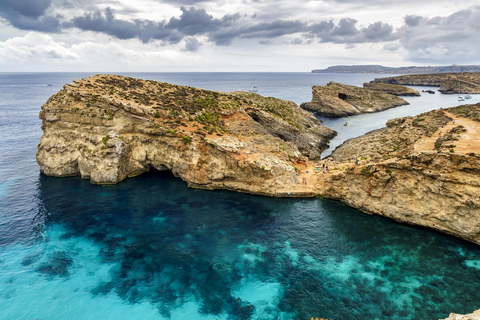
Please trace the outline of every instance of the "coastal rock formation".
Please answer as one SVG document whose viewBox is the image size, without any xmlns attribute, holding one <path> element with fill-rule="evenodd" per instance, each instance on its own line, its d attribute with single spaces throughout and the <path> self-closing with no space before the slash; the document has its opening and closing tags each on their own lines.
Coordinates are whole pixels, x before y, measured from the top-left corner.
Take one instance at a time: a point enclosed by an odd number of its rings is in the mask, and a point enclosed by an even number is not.
<svg viewBox="0 0 480 320">
<path fill-rule="evenodd" d="M 448 318 L 442 319 L 445 320 L 480 320 L 480 310 L 477 310 L 473 312 L 474 313 L 463 315 L 451 313 Z"/>
<path fill-rule="evenodd" d="M 463 72 L 459 73 L 450 73 L 428 74 L 406 75 L 393 77 L 377 78 L 370 83 L 383 83 L 403 85 L 422 86 L 433 86 L 440 87 L 438 91 L 445 94 L 453 94 L 457 93 L 468 94 L 475 94 L 480 93 L 480 73 L 476 72 Z"/>
<path fill-rule="evenodd" d="M 383 92 L 397 96 L 420 96 L 420 93 L 416 90 L 400 85 L 385 83 L 375 83 L 371 82 L 369 83 L 364 83 L 363 86 L 365 89 L 379 91 Z"/>
<path fill-rule="evenodd" d="M 325 149 L 336 132 L 321 125 L 320 121 L 290 101 L 262 97 L 253 93 L 244 92 L 224 93 L 111 75 L 96 75 L 67 85 L 44 104 L 40 113 L 44 133 L 38 146 L 37 159 L 41 172 L 47 175 L 61 177 L 78 175 L 96 184 L 114 184 L 128 177 L 139 175 L 152 169 L 169 170 L 193 187 L 209 189 L 225 189 L 276 196 L 282 195 L 282 186 L 296 185 L 298 181 L 294 166 L 296 162 L 320 158 L 321 151 Z M 291 196 L 302 196 L 301 190 Z"/>
<path fill-rule="evenodd" d="M 316 69 L 312 70 L 312 73 L 360 73 L 383 74 L 415 74 L 438 73 L 467 72 L 480 72 L 480 65 L 462 65 L 440 66 L 418 66 L 396 67 L 386 67 L 379 65 L 358 65 L 348 66 L 340 65 L 338 66 L 331 66 L 325 69 Z"/>
<path fill-rule="evenodd" d="M 325 86 L 312 86 L 312 102 L 301 103 L 301 108 L 326 116 L 337 117 L 341 117 L 376 112 L 399 106 L 409 104 L 404 99 L 385 93 L 342 84 L 334 82 L 330 82 Z"/>
<path fill-rule="evenodd" d="M 480 244 L 480 142 L 478 138 L 480 133 L 480 105 L 433 111 L 418 116 L 389 120 L 387 127 L 347 141 L 333 152 L 330 158 L 330 166 L 337 169 L 332 174 L 324 175 L 319 182 L 319 191 L 323 197 L 339 200 L 362 211 L 392 218 L 400 222 L 429 227 Z"/>
<path fill-rule="evenodd" d="M 336 149 L 329 158 L 321 160 L 319 155 L 336 132 L 322 126 L 318 120 L 292 102 L 271 98 L 265 98 L 253 93 L 243 92 L 223 93 L 117 76 L 98 75 L 67 85 L 44 104 L 40 113 L 44 133 L 38 146 L 37 159 L 43 174 L 60 177 L 78 175 L 96 184 L 112 184 L 154 169 L 171 171 L 191 187 L 209 189 L 223 189 L 279 197 L 320 196 L 337 200 L 368 213 L 389 217 L 401 222 L 428 227 L 480 244 L 480 104 L 433 111 L 418 116 L 389 120 L 387 127 L 348 141 Z"/>
</svg>

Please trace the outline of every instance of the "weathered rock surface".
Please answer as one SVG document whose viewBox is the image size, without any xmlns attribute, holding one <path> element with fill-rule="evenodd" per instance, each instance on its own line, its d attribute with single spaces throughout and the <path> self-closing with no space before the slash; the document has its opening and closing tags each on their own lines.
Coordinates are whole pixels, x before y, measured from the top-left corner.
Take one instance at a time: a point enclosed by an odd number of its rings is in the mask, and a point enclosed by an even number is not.
<svg viewBox="0 0 480 320">
<path fill-rule="evenodd" d="M 347 141 L 332 153 L 330 165 L 338 169 L 320 180 L 320 192 L 325 197 L 340 200 L 348 205 L 369 213 L 373 213 L 392 218 L 400 222 L 424 226 L 438 230 L 480 244 L 480 158 L 478 138 L 468 136 L 468 132 L 476 132 L 478 125 L 473 121 L 468 122 L 469 129 L 465 131 L 457 125 L 462 119 L 457 116 L 468 114 L 464 106 L 458 108 L 434 111 L 414 117 L 394 119 L 387 122 L 387 128 L 374 131 L 364 136 Z M 480 105 L 470 107 L 472 116 L 480 114 Z M 449 141 L 444 145 L 437 142 L 441 137 Z M 356 160 L 360 160 L 359 165 L 350 165 Z M 454 125 L 452 118 L 455 113 L 457 120 Z"/>
<path fill-rule="evenodd" d="M 456 93 L 469 94 L 475 94 L 480 93 L 480 72 L 460 72 L 458 73 L 421 74 L 397 76 L 395 77 L 377 78 L 370 82 L 375 83 L 383 83 L 403 85 L 422 86 L 433 86 L 440 87 L 438 91 L 445 94 L 452 94 Z"/>
<path fill-rule="evenodd" d="M 297 185 L 298 180 L 294 167 L 297 160 L 318 159 L 322 150 L 326 148 L 328 141 L 337 133 L 325 127 L 314 117 L 290 101 L 262 97 L 256 94 L 243 92 L 223 93 L 111 75 L 98 75 L 68 84 L 44 104 L 40 113 L 44 133 L 39 144 L 37 158 L 41 171 L 47 175 L 61 177 L 79 175 L 95 184 L 114 184 L 128 177 L 139 175 L 152 169 L 169 170 L 193 187 L 212 189 L 225 189 L 276 196 L 281 195 L 283 186 Z M 298 191 L 290 196 L 301 196 L 303 191 Z"/>
<path fill-rule="evenodd" d="M 375 83 L 372 82 L 368 83 L 364 83 L 363 86 L 365 89 L 379 91 L 383 92 L 397 96 L 420 96 L 420 93 L 416 90 L 400 85 L 391 84 L 387 83 Z"/>
<path fill-rule="evenodd" d="M 451 313 L 448 318 L 442 319 L 445 320 L 480 320 L 480 310 L 477 310 L 473 312 L 474 313 L 463 315 Z"/>
<path fill-rule="evenodd" d="M 244 92 L 222 93 L 122 77 L 101 75 L 77 81 L 65 87 L 46 102 L 40 113 L 44 132 L 38 148 L 37 160 L 43 173 L 54 176 L 80 175 L 98 184 L 116 183 L 127 177 L 138 175 L 153 169 L 170 170 L 194 188 L 225 189 L 271 196 L 320 196 L 338 200 L 366 212 L 390 217 L 401 222 L 429 227 L 480 244 L 480 104 L 435 111 L 412 117 L 390 120 L 385 128 L 346 142 L 335 150 L 328 160 L 319 160 L 320 153 L 336 133 L 324 127 L 312 115 L 290 102 Z M 322 173 L 316 169 L 324 163 L 335 170 Z"/>
<path fill-rule="evenodd" d="M 310 111 L 315 112 L 321 115 L 335 117 L 341 117 L 376 112 L 399 106 L 409 104 L 405 100 L 396 96 L 390 94 L 338 83 L 331 82 L 324 86 L 312 86 L 312 102 L 301 103 L 301 108 Z"/>
</svg>

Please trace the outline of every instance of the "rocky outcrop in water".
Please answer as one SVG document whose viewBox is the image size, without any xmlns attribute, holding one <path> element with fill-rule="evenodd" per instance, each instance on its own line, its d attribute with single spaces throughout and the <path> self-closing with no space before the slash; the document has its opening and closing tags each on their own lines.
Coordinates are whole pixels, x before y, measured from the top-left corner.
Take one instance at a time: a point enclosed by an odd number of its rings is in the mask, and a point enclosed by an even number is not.
<svg viewBox="0 0 480 320">
<path fill-rule="evenodd" d="M 434 111 L 417 116 L 390 120 L 385 128 L 346 142 L 335 150 L 327 160 L 320 160 L 320 153 L 335 134 L 310 114 L 291 102 L 245 92 L 223 93 L 123 77 L 99 75 L 67 85 L 44 104 L 40 113 L 44 133 L 38 146 L 37 159 L 43 174 L 60 177 L 79 175 L 98 184 L 110 184 L 153 170 L 168 170 L 194 188 L 224 189 L 278 197 L 317 196 L 338 200 L 366 212 L 386 216 L 401 222 L 429 227 L 480 244 L 480 104 Z"/>
<path fill-rule="evenodd" d="M 377 78 L 370 83 L 383 83 L 403 85 L 422 86 L 433 86 L 440 87 L 438 91 L 445 94 L 452 94 L 456 93 L 469 94 L 475 94 L 480 93 L 480 72 L 464 72 L 460 73 L 450 73 L 428 74 L 406 75 L 393 77 Z"/>
<path fill-rule="evenodd" d="M 169 170 L 193 187 L 211 189 L 227 189 L 252 193 L 278 196 L 287 191 L 292 196 L 301 196 L 303 191 L 293 192 L 283 190 L 282 186 L 296 185 L 298 181 L 294 166 L 296 162 L 311 159 L 319 159 L 321 152 L 336 133 L 325 127 L 314 117 L 290 101 L 262 97 L 256 94 L 245 92 L 224 93 L 111 75 L 96 75 L 67 85 L 44 104 L 40 113 L 44 133 L 38 146 L 37 159 L 41 171 L 47 175 L 61 177 L 78 175 L 97 184 L 114 184 L 128 177 L 139 175 L 152 169 Z"/>
<path fill-rule="evenodd" d="M 301 108 L 321 115 L 335 117 L 341 117 L 376 112 L 399 106 L 409 104 L 405 100 L 396 96 L 386 93 L 333 82 L 329 82 L 326 86 L 312 86 L 312 102 L 301 103 Z"/>
<path fill-rule="evenodd" d="M 325 175 L 319 182 L 320 193 L 325 197 L 342 201 L 348 205 L 369 213 L 373 213 L 392 218 L 400 222 L 429 227 L 480 244 L 480 145 L 478 138 L 480 124 L 473 119 L 480 119 L 480 105 L 468 107 L 464 106 L 452 109 L 432 111 L 418 116 L 389 120 L 386 128 L 374 131 L 364 136 L 346 141 L 332 153 L 330 166 L 337 169 L 331 174 Z M 465 115 L 472 116 L 466 119 Z"/>
<path fill-rule="evenodd" d="M 363 86 L 365 89 L 383 92 L 397 96 L 420 96 L 420 93 L 416 90 L 400 85 L 391 84 L 385 83 L 375 83 L 371 82 L 369 83 L 364 83 Z"/>
</svg>

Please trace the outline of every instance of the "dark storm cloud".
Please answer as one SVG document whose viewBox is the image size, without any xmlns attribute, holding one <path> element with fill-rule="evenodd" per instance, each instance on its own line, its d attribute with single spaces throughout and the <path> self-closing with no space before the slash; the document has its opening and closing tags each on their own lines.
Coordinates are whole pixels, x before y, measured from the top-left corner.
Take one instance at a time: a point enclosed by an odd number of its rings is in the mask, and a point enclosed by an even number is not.
<svg viewBox="0 0 480 320">
<path fill-rule="evenodd" d="M 11 15 L 18 15 L 30 18 L 37 18 L 43 15 L 48 8 L 51 4 L 53 0 L 2 0 L 0 3 L 0 12 L 8 16 Z"/>
<path fill-rule="evenodd" d="M 48 32 L 55 32 L 59 30 L 60 26 L 59 17 L 44 15 L 52 2 L 51 0 L 0 0 L 0 16 L 9 22 L 13 26 L 19 29 L 26 30 L 32 30 Z"/>
<path fill-rule="evenodd" d="M 70 22 L 63 25 L 67 27 L 75 27 L 87 31 L 93 31 L 110 35 L 123 40 L 137 38 L 143 42 L 147 42 L 153 39 L 165 41 L 169 43 L 178 43 L 183 39 L 183 35 L 179 32 L 175 30 L 167 30 L 165 27 L 165 22 L 157 22 L 146 20 L 141 20 L 127 21 L 115 18 L 113 10 L 108 8 L 103 12 L 98 11 L 93 13 L 87 13 L 80 17 L 76 17 Z"/>
<path fill-rule="evenodd" d="M 181 32 L 186 35 L 193 35 L 209 33 L 222 28 L 228 27 L 234 22 L 240 18 L 240 14 L 232 15 L 227 15 L 220 19 L 214 19 L 212 15 L 210 15 L 203 9 L 198 9 L 191 7 L 188 9 L 181 7 L 182 15 L 178 18 L 171 18 L 166 28 L 180 31 Z"/>
</svg>

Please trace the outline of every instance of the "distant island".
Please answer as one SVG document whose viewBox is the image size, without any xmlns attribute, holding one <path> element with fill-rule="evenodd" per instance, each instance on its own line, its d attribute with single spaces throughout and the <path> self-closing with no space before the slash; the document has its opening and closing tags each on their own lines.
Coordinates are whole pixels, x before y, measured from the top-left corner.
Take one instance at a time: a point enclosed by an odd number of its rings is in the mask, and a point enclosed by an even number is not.
<svg viewBox="0 0 480 320">
<path fill-rule="evenodd" d="M 325 69 L 316 69 L 312 70 L 312 73 L 363 73 L 386 74 L 414 74 L 437 73 L 466 72 L 480 72 L 480 65 L 454 65 L 448 66 L 419 66 L 397 67 L 387 67 L 379 65 L 362 65 L 346 66 L 342 65 L 329 67 Z"/>
</svg>

